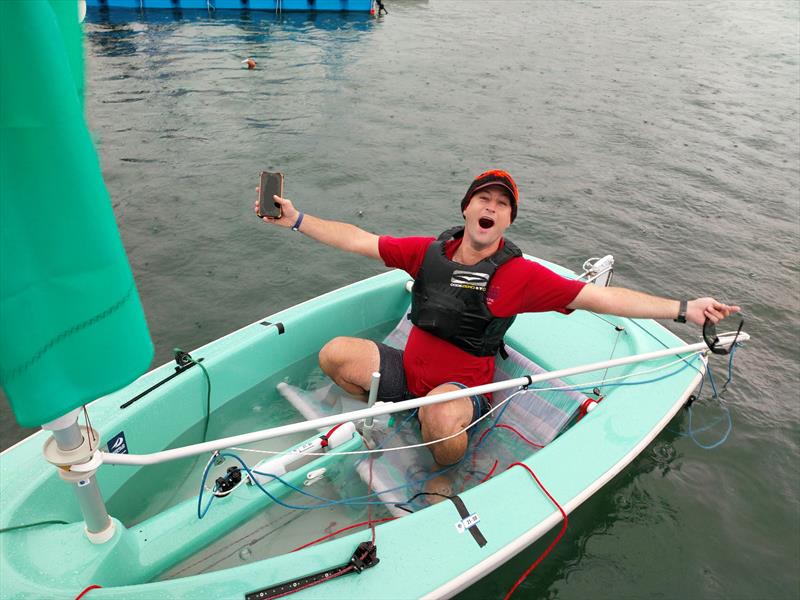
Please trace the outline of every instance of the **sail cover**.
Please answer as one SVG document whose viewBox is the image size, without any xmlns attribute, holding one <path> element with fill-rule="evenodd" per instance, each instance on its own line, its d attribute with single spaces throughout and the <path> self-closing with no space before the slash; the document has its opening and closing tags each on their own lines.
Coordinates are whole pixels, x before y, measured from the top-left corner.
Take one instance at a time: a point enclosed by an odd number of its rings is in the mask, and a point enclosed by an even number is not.
<svg viewBox="0 0 800 600">
<path fill-rule="evenodd" d="M 153 350 L 146 322 L 83 113 L 82 102 L 83 79 L 82 36 L 76 1 L 56 0 L 31 2 L 27 0 L 0 1 L 0 383 L 21 426 L 36 426 L 52 420 L 104 394 L 126 385 L 146 370 L 152 360 Z"/>
</svg>

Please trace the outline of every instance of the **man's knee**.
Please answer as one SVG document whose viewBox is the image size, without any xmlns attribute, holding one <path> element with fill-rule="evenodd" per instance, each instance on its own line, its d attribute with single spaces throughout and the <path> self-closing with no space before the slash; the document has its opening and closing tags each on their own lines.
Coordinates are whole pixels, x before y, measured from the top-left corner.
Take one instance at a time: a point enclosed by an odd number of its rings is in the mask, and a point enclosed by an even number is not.
<svg viewBox="0 0 800 600">
<path fill-rule="evenodd" d="M 465 432 L 458 433 L 460 428 L 443 435 L 432 435 L 430 441 L 434 439 L 450 438 L 434 444 L 430 448 L 431 452 L 436 463 L 442 466 L 448 466 L 456 463 L 463 458 L 466 452 L 468 444 L 468 434 Z M 440 434 L 444 433 L 443 430 Z"/>
<path fill-rule="evenodd" d="M 347 364 L 354 361 L 357 355 L 357 349 L 353 345 L 360 340 L 343 336 L 340 336 L 332 339 L 323 346 L 319 353 L 319 363 L 320 367 L 326 374 L 330 375 L 340 370 Z"/>
<path fill-rule="evenodd" d="M 468 441 L 468 434 L 460 431 L 468 424 L 471 408 L 471 402 L 467 399 L 459 399 L 453 401 L 431 405 L 420 408 L 419 416 L 424 440 L 428 442 L 436 440 L 443 440 L 430 447 L 435 460 L 441 465 L 450 465 L 461 459 L 466 452 Z M 437 388 L 431 394 L 450 390 Z"/>
<path fill-rule="evenodd" d="M 324 373 L 334 380 L 341 387 L 352 394 L 360 394 L 369 389 L 370 376 L 372 372 L 378 369 L 380 362 L 377 347 L 374 342 L 358 338 L 342 337 L 337 337 L 328 342 L 319 352 L 319 364 Z"/>
<path fill-rule="evenodd" d="M 342 347 L 346 338 L 340 337 L 336 337 L 325 344 L 320 351 L 318 356 L 320 368 L 326 373 L 329 373 L 341 364 Z"/>
<path fill-rule="evenodd" d="M 435 404 L 424 406 L 419 409 L 419 418 L 422 423 L 426 424 L 429 429 L 437 433 L 441 433 L 445 431 L 452 433 L 457 429 L 460 413 L 457 406 L 450 402 Z"/>
</svg>

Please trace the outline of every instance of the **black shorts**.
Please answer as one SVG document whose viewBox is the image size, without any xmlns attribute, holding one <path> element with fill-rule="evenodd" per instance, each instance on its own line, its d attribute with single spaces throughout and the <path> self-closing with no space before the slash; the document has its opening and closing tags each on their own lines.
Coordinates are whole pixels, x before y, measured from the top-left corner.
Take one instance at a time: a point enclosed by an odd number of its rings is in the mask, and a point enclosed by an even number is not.
<svg viewBox="0 0 800 600">
<path fill-rule="evenodd" d="M 403 364 L 403 351 L 394 348 L 380 342 L 376 342 L 380 356 L 379 371 L 381 376 L 379 382 L 378 397 L 381 401 L 390 402 L 398 402 L 416 397 L 408 389 Z M 471 423 L 475 421 L 487 413 L 490 407 L 487 398 L 483 395 L 470 396 L 473 406 L 473 415 Z M 447 382 L 462 388 L 468 387 L 458 382 Z"/>
</svg>

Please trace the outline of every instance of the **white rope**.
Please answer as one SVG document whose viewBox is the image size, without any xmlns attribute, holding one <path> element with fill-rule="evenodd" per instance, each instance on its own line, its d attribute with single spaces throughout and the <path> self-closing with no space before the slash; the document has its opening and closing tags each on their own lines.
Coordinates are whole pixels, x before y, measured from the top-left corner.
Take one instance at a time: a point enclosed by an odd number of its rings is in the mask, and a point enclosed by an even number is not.
<svg viewBox="0 0 800 600">
<path fill-rule="evenodd" d="M 335 452 L 304 452 L 301 456 L 351 455 L 368 454 L 411 449 L 429 446 L 441 442 L 454 438 L 469 430 L 513 398 L 516 395 L 526 390 L 522 388 L 512 394 L 507 398 L 493 407 L 483 415 L 464 428 L 455 433 L 448 436 L 427 442 L 406 446 L 386 448 L 379 448 L 355 451 Z M 233 447 L 229 450 L 267 454 L 284 454 L 290 450 L 275 451 L 250 449 L 237 447 Z"/>
<path fill-rule="evenodd" d="M 535 392 L 572 390 L 578 387 L 582 388 L 597 386 L 599 382 L 591 382 L 586 384 L 557 386 L 548 388 L 521 388 L 494 406 L 482 416 L 466 427 L 448 436 L 427 442 L 407 446 L 338 452 L 304 452 L 302 456 L 351 455 L 368 454 L 411 449 L 425 447 L 457 437 L 470 429 L 511 400 L 517 395 L 525 391 L 531 391 Z M 687 359 L 703 353 L 703 351 L 698 351 L 689 355 L 655 368 L 604 380 L 606 382 L 621 380 L 644 375 L 663 370 Z M 231 447 L 230 450 L 273 455 L 284 455 L 292 450 L 261 450 L 238 447 Z"/>
</svg>

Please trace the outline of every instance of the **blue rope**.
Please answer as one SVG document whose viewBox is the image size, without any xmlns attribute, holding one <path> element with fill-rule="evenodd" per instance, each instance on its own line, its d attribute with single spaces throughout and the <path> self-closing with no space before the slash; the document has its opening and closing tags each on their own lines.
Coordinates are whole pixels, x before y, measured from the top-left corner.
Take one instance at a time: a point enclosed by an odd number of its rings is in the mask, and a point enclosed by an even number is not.
<svg viewBox="0 0 800 600">
<path fill-rule="evenodd" d="M 466 455 L 456 463 L 432 472 L 429 476 L 413 483 L 408 483 L 384 490 L 376 491 L 366 495 L 340 500 L 333 500 L 317 496 L 293 485 L 276 475 L 253 470 L 257 474 L 273 478 L 291 489 L 309 497 L 322 501 L 323 504 L 311 506 L 295 506 L 282 502 L 263 488 L 253 476 L 251 471 L 240 457 L 231 453 L 222 453 L 218 456 L 235 458 L 250 475 L 254 483 L 271 499 L 278 504 L 287 508 L 306 510 L 311 510 L 339 504 L 352 505 L 381 504 L 379 505 L 394 504 L 381 501 L 361 501 L 377 496 L 382 493 L 411 488 L 415 485 L 423 484 L 432 479 L 457 467 L 465 459 Z M 212 496 L 204 508 L 202 508 L 202 499 L 210 467 L 212 461 L 208 462 L 203 474 L 198 499 L 198 518 L 202 519 L 208 511 L 212 502 L 216 496 Z M 381 444 L 379 448 L 383 447 L 391 438 L 399 433 L 417 413 L 418 409 L 414 409 Z M 413 502 L 409 503 L 413 505 L 417 503 Z"/>
<path fill-rule="evenodd" d="M 693 442 L 700 448 L 708 450 L 713 449 L 723 444 L 728 438 L 732 430 L 732 418 L 729 410 L 725 405 L 720 405 L 724 411 L 728 421 L 727 430 L 718 441 L 708 445 L 701 443 L 694 435 L 695 432 L 692 428 L 692 410 L 691 405 L 688 410 L 689 416 L 688 433 Z M 721 421 L 721 418 L 716 421 Z"/>
<path fill-rule="evenodd" d="M 505 403 L 498 413 L 496 417 L 488 429 L 489 433 L 486 434 L 483 439 L 479 441 L 479 443 L 475 445 L 474 451 L 484 443 L 492 434 L 496 429 L 496 427 L 503 415 L 506 410 L 509 406 L 513 400 L 514 396 L 524 389 L 531 389 L 535 390 L 535 388 L 522 388 L 510 396 Z"/>
<path fill-rule="evenodd" d="M 366 495 L 338 500 L 333 500 L 315 495 L 292 484 L 279 476 L 249 468 L 239 456 L 232 453 L 219 453 L 218 456 L 232 458 L 239 462 L 242 467 L 250 476 L 254 484 L 275 503 L 289 509 L 306 510 L 312 510 L 337 505 L 353 505 L 357 506 L 370 505 L 385 505 L 394 503 L 379 501 L 370 501 L 365 499 L 375 497 L 382 493 L 410 488 L 415 484 L 409 483 L 384 490 L 376 491 Z M 270 477 L 302 495 L 321 501 L 321 504 L 302 506 L 289 504 L 281 501 L 264 488 L 255 477 L 254 474 Z M 198 518 L 202 519 L 206 514 L 216 496 L 212 495 L 203 509 L 202 500 L 208 475 L 212 461 L 208 462 L 203 474 L 198 499 Z M 421 479 L 419 483 L 424 483 L 456 467 L 461 462 L 453 464 L 433 472 L 428 477 Z"/>
<path fill-rule="evenodd" d="M 712 398 L 718 398 L 719 394 L 713 374 L 709 366 L 706 372 L 707 376 L 712 388 Z"/>
<path fill-rule="evenodd" d="M 722 403 L 722 397 L 728 386 L 733 381 L 734 363 L 734 355 L 740 344 L 736 343 L 731 349 L 728 362 L 728 375 L 726 380 L 723 385 L 721 390 L 717 389 L 716 382 L 709 366 L 706 370 L 706 375 L 712 387 L 712 394 L 711 399 L 716 400 L 724 412 L 723 416 L 717 418 L 709 424 L 698 429 L 694 429 L 693 424 L 693 414 L 691 405 L 688 408 L 689 419 L 688 426 L 688 430 L 686 433 L 672 430 L 669 430 L 683 437 L 689 437 L 698 447 L 708 450 L 716 448 L 726 442 L 732 430 L 732 418 L 729 408 Z M 709 430 L 725 419 L 727 420 L 727 427 L 725 432 L 720 439 L 713 443 L 709 444 L 705 444 L 701 442 L 696 438 L 696 434 Z M 697 394 L 697 398 L 701 395 L 704 383 L 706 378 L 704 376 Z"/>
<path fill-rule="evenodd" d="M 219 456 L 231 458 L 239 462 L 243 470 L 248 473 L 253 483 L 266 495 L 274 502 L 279 505 L 289 509 L 304 510 L 313 510 L 341 504 L 355 504 L 359 505 L 372 504 L 386 505 L 386 502 L 378 501 L 354 502 L 349 499 L 339 500 L 332 500 L 320 497 L 305 491 L 295 486 L 276 475 L 256 471 L 259 475 L 271 477 L 284 485 L 302 494 L 323 501 L 320 504 L 304 506 L 298 505 L 291 505 L 280 500 L 263 487 L 249 467 L 239 456 L 232 453 L 220 453 Z M 211 463 L 209 462 L 202 478 L 200 493 L 198 497 L 198 506 L 200 507 L 207 477 L 209 467 Z M 198 518 L 204 517 L 214 497 L 213 495 L 202 514 L 198 507 Z"/>
<path fill-rule="evenodd" d="M 202 519 L 208 511 L 215 496 L 213 494 L 204 508 L 202 508 L 202 500 L 209 471 L 213 460 L 213 455 L 205 467 L 200 486 L 200 491 L 198 497 L 197 513 L 198 519 Z"/>
<path fill-rule="evenodd" d="M 727 388 L 727 386 L 732 382 L 733 378 L 733 367 L 734 355 L 740 344 L 736 342 L 731 349 L 730 355 L 728 363 L 728 377 L 723 386 L 723 393 Z"/>
<path fill-rule="evenodd" d="M 683 432 L 668 428 L 668 431 L 682 437 L 691 437 L 692 433 L 695 434 L 704 432 L 709 430 L 713 428 L 721 422 L 725 418 L 721 416 L 716 418 L 710 423 L 706 425 L 692 430 L 692 432 Z M 686 409 L 691 412 L 691 405 Z"/>
<path fill-rule="evenodd" d="M 345 500 L 339 501 L 335 501 L 317 496 L 295 486 L 276 475 L 254 470 L 252 471 L 257 474 L 270 477 L 276 480 L 290 488 L 304 495 L 324 502 L 326 507 L 336 503 L 349 503 Z M 211 459 L 206 466 L 201 481 L 198 497 L 198 507 L 197 509 L 198 519 L 202 519 L 207 513 L 213 501 L 216 496 L 212 495 L 205 507 L 202 507 L 202 500 L 208 475 L 212 461 Z M 222 453 L 217 456 L 228 456 L 237 460 L 251 476 L 254 483 L 270 498 L 277 503 L 288 508 L 296 508 L 306 510 L 310 510 L 323 507 L 323 506 L 299 507 L 293 507 L 280 501 L 263 488 L 253 476 L 250 470 L 240 457 L 231 453 Z M 397 431 L 407 424 L 410 419 L 417 413 L 416 409 L 411 412 L 391 435 L 396 435 Z M 374 493 L 350 499 L 353 504 L 360 504 L 353 501 L 376 496 L 379 492 Z M 410 487 L 411 484 L 406 484 L 408 485 L 381 491 L 393 491 L 406 487 Z M 384 443 L 391 438 L 387 438 Z"/>
</svg>

